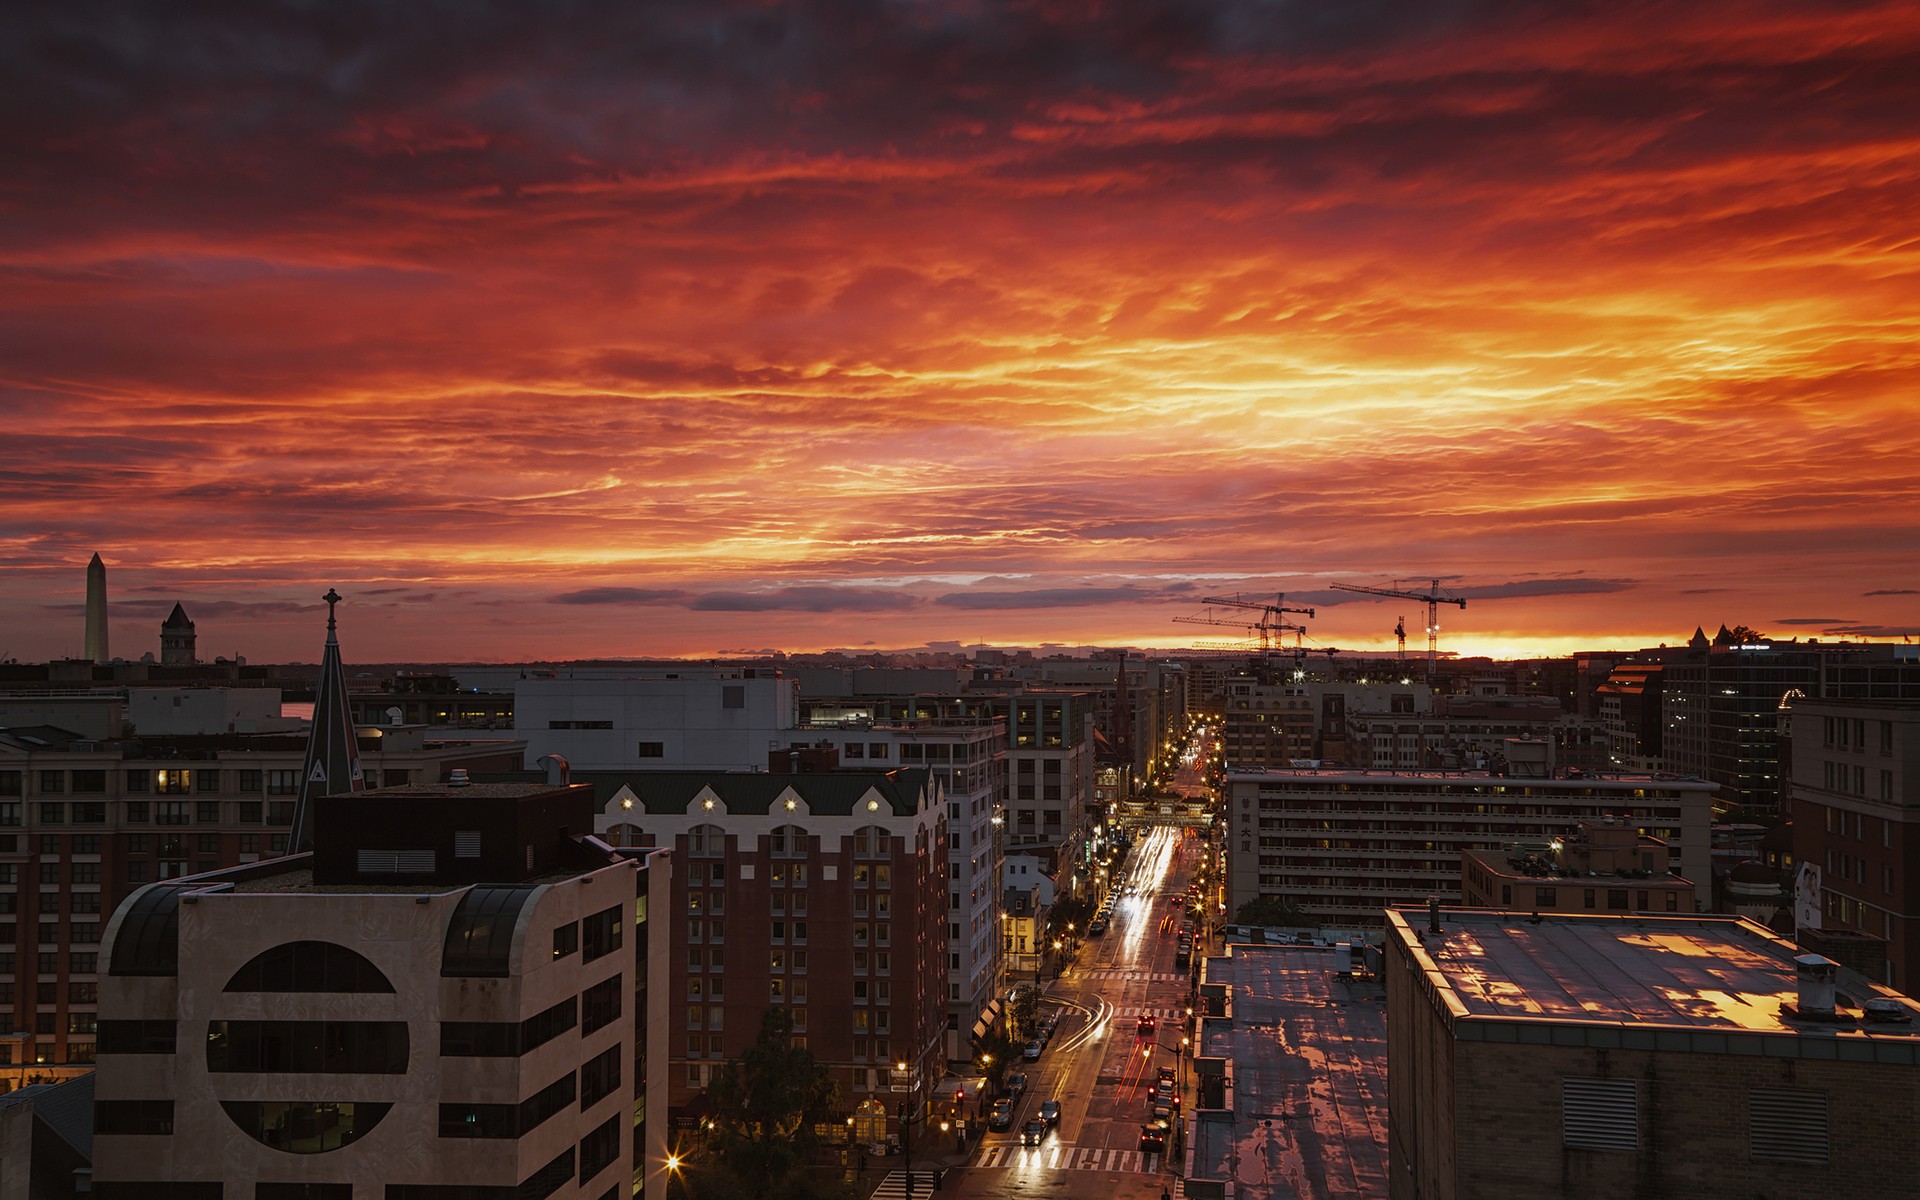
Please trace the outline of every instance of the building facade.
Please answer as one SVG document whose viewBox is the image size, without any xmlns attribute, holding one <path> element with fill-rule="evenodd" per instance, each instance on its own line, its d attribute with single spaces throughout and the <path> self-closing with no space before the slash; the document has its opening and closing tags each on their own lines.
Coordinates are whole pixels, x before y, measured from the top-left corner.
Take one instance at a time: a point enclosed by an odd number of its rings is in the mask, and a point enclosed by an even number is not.
<svg viewBox="0 0 1920 1200">
<path fill-rule="evenodd" d="M 994 1019 L 1005 990 L 1006 964 L 998 918 L 1008 754 L 1004 726 L 998 720 L 975 717 L 951 717 L 893 723 L 857 720 L 847 724 L 816 724 L 803 727 L 815 750 L 823 747 L 833 753 L 832 767 L 925 768 L 942 790 L 947 810 L 948 891 L 947 946 L 948 1060 L 961 1062 L 973 1058 L 972 1032 L 980 1021 Z"/>
<path fill-rule="evenodd" d="M 1471 850 L 1503 851 L 1514 842 L 1548 843 L 1581 822 L 1619 816 L 1630 829 L 1665 842 L 1669 858 L 1658 874 L 1676 871 L 1684 878 L 1708 877 L 1712 786 L 1705 781 L 1655 776 L 1531 777 L 1448 771 L 1392 772 L 1334 769 L 1290 769 L 1227 775 L 1227 913 L 1263 895 L 1288 900 L 1336 927 L 1379 925 L 1384 908 L 1437 896 L 1452 902 L 1460 898 L 1462 853 Z"/>
<path fill-rule="evenodd" d="M 620 677 L 588 676 L 521 680 L 513 686 L 514 737 L 526 741 L 529 765 L 548 754 L 564 757 L 577 770 L 747 770 L 764 764 L 769 747 L 789 743 L 797 719 L 795 682 L 775 668 L 706 666 L 640 668 Z"/>
<path fill-rule="evenodd" d="M 1819 700 L 1804 699 L 1794 702 L 1791 719 L 1791 810 L 1795 859 L 1813 881 L 1813 895 L 1798 917 L 1802 926 L 1866 934 L 1886 941 L 1886 962 L 1871 976 L 1894 987 L 1914 987 L 1914 972 L 1920 969 L 1920 702 Z"/>
<path fill-rule="evenodd" d="M 637 1194 L 663 1200 L 666 1187 L 665 1095 L 647 1069 L 663 1050 L 665 996 L 649 985 L 666 963 L 658 916 L 670 892 L 666 856 L 624 856 L 590 837 L 591 789 L 499 784 L 467 787 L 415 786 L 326 798 L 316 806 L 314 852 L 144 886 L 117 911 L 106 936 L 94 1140 L 93 1194 L 104 1200 L 260 1200 L 434 1200 L 454 1196 L 606 1200 Z"/>
<path fill-rule="evenodd" d="M 52 727 L 0 729 L 0 1022 L 0 1091 L 38 1080 L 64 1079 L 93 1068 L 103 922 L 127 895 L 146 884 L 286 854 L 307 740 L 303 734 L 216 734 L 97 739 L 79 738 Z M 362 730 L 358 749 L 373 784 L 440 783 L 457 767 L 477 772 L 517 767 L 523 749 L 518 742 L 429 741 L 419 729 Z M 193 691 L 182 691 L 183 711 L 197 710 Z M 154 701 L 164 713 L 177 711 L 162 698 Z"/>
<path fill-rule="evenodd" d="M 714 1067 L 750 1046 L 770 1004 L 790 1012 L 796 1036 L 834 1077 L 855 1118 L 878 1131 L 900 1102 L 924 1106 L 947 1069 L 949 1016 L 947 808 L 939 785 L 925 768 L 790 774 L 687 772 L 574 774 L 596 786 L 596 828 L 612 845 L 669 848 L 684 869 L 676 872 L 672 904 L 672 964 L 666 983 L 676 1013 L 664 1076 L 671 1107 L 685 1111 L 710 1082 Z"/>
</svg>

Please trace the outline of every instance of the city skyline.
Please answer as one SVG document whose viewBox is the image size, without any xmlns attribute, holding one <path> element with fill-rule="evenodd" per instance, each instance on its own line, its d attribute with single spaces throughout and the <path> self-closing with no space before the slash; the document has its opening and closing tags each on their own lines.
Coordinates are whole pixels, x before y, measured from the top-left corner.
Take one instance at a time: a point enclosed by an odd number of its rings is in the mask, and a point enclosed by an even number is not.
<svg viewBox="0 0 1920 1200">
<path fill-rule="evenodd" d="M 345 654 L 366 663 L 1102 643 L 1172 647 L 1239 634 L 1173 624 L 1213 595 L 1272 595 L 1318 609 L 1307 644 L 1390 651 L 1397 618 L 1423 651 L 1423 605 L 1337 593 L 1331 585 L 1441 582 L 1470 603 L 1441 610 L 1441 650 L 1512 655 L 1683 641 L 1696 625 L 1745 624 L 1777 636 L 1894 638 L 1920 632 L 1920 423 L 1915 422 L 1916 262 L 1908 215 L 1920 201 L 1920 20 L 1907 5 L 1649 4 L 1578 14 L 1547 3 L 1323 11 L 1221 3 L 1129 8 L 579 6 L 551 11 L 250 8 L 196 17 L 104 2 L 0 17 L 9 183 L 0 192 L 0 416 L 0 658 L 80 656 L 89 555 L 106 560 L 113 650 L 137 659 L 177 601 L 198 624 L 200 655 L 315 660 L 327 587 L 340 589 Z"/>
</svg>

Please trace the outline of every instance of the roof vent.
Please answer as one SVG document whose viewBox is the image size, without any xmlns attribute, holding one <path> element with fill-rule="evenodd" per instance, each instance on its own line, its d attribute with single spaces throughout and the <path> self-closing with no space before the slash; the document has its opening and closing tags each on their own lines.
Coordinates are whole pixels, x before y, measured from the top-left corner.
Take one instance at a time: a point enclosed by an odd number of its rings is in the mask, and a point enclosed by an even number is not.
<svg viewBox="0 0 1920 1200">
<path fill-rule="evenodd" d="M 1786 1009 L 1786 1015 L 1802 1021 L 1852 1024 L 1852 1018 L 1837 1011 L 1835 1004 L 1835 979 L 1839 964 L 1815 953 L 1795 957 L 1794 961 L 1798 969 L 1799 990 L 1797 1007 Z"/>
<path fill-rule="evenodd" d="M 471 782 L 468 770 L 464 768 L 454 768 L 449 771 L 447 782 L 447 787 L 465 787 L 470 786 Z"/>
</svg>

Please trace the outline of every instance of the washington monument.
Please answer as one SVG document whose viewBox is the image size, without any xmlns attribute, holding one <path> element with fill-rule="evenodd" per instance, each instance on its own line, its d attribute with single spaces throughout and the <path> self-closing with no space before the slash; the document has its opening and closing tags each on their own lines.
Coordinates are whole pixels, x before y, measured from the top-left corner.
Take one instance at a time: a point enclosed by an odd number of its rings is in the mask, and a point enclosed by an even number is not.
<svg viewBox="0 0 1920 1200">
<path fill-rule="evenodd" d="M 106 587 L 106 569 L 97 551 L 92 557 L 87 569 L 85 644 L 85 658 L 96 664 L 107 664 L 110 660 L 108 634 Z"/>
</svg>

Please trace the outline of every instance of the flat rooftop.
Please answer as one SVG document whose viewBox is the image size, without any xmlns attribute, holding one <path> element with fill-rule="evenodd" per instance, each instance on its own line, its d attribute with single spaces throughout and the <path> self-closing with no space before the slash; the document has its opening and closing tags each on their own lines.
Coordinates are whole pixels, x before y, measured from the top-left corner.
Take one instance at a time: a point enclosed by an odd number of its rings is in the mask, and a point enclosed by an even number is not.
<svg viewBox="0 0 1920 1200">
<path fill-rule="evenodd" d="M 1188 1179 L 1236 1181 L 1239 1195 L 1374 1199 L 1388 1193 L 1385 990 L 1373 981 L 1347 979 L 1348 952 L 1338 947 L 1231 945 L 1225 955 L 1206 958 L 1203 984 L 1226 986 L 1228 1016 L 1202 1019 L 1196 1056 L 1227 1059 L 1232 1074 L 1231 1115 L 1196 1112 L 1190 1127 Z"/>
<path fill-rule="evenodd" d="M 1854 1023 L 1831 1024 L 1796 1020 L 1789 1013 L 1799 1001 L 1798 948 L 1751 921 L 1700 916 L 1529 914 L 1477 909 L 1442 909 L 1440 934 L 1429 933 L 1426 909 L 1390 909 L 1386 935 L 1400 940 L 1424 968 L 1438 1000 L 1459 1018 L 1518 1019 L 1529 1023 L 1765 1034 L 1894 1042 L 1920 1047 L 1920 1025 L 1885 1024 L 1858 1019 L 1865 999 L 1892 997 L 1920 1018 L 1920 1005 L 1844 970 L 1836 986 L 1841 1009 L 1853 1009 Z"/>
</svg>

